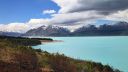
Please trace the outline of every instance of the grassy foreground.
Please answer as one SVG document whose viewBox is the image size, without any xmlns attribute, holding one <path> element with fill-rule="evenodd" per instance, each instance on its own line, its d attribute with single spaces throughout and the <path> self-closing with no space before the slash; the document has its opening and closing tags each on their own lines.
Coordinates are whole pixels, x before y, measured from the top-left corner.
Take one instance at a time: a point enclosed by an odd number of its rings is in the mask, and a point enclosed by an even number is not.
<svg viewBox="0 0 128 72">
<path fill-rule="evenodd" d="M 89 61 L 85 61 L 76 59 L 70 58 L 66 56 L 58 54 L 59 53 L 53 54 L 51 54 L 45 51 L 43 51 L 39 49 L 34 49 L 30 47 L 33 45 L 37 45 L 42 43 L 39 41 L 44 39 L 37 39 L 39 38 L 32 39 L 28 38 L 24 38 L 6 37 L 0 37 L 0 72 L 120 72 L 119 70 L 115 69 L 114 69 L 108 65 L 102 65 L 101 63 L 97 63 Z M 46 39 L 49 40 L 53 40 L 51 39 Z"/>
</svg>

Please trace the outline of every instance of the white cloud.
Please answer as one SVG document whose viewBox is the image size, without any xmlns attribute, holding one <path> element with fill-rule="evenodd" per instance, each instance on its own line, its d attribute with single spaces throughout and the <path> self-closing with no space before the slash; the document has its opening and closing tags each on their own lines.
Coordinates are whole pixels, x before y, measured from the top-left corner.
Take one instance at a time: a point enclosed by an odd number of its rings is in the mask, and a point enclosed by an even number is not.
<svg viewBox="0 0 128 72">
<path fill-rule="evenodd" d="M 85 25 L 73 25 L 71 26 L 59 26 L 61 27 L 69 29 L 72 33 L 73 32 L 77 29 Z"/>
<path fill-rule="evenodd" d="M 28 24 L 32 25 L 43 24 L 41 25 L 45 24 L 49 24 L 49 23 L 51 19 L 47 19 L 41 18 L 43 19 L 30 19 L 28 22 Z"/>
<path fill-rule="evenodd" d="M 53 15 L 52 21 L 58 24 L 72 25 L 77 24 L 81 24 L 79 23 L 85 24 L 89 22 L 90 20 L 94 20 L 102 17 L 104 16 L 102 15 L 97 14 L 95 11 L 87 11 L 83 12 L 78 12 L 70 13 L 56 14 Z"/>
<path fill-rule="evenodd" d="M 75 6 L 76 5 L 77 5 L 78 0 L 51 0 L 54 2 L 60 7 L 62 8 L 60 9 L 59 13 L 65 13 L 68 12 L 72 7 L 74 10 Z"/>
<path fill-rule="evenodd" d="M 107 20 L 119 21 L 123 21 L 128 22 L 128 9 L 121 11 L 119 11 L 117 12 L 107 16 L 106 17 Z"/>
<path fill-rule="evenodd" d="M 54 10 L 45 10 L 44 9 L 43 14 L 53 14 L 57 12 Z"/>
<path fill-rule="evenodd" d="M 68 13 L 64 13 L 52 14 L 52 18 L 48 19 L 42 19 L 44 18 L 40 19 L 31 19 L 28 23 L 32 25 L 32 24 L 36 24 L 37 26 L 37 24 L 48 25 L 53 25 L 51 24 L 58 25 L 63 25 L 61 26 L 65 25 L 69 26 L 70 25 L 74 25 L 85 24 L 92 23 L 92 21 L 94 21 L 99 18 L 101 18 L 105 15 L 96 14 L 98 13 L 94 11 L 86 11 L 84 12 L 80 12 Z"/>
<path fill-rule="evenodd" d="M 8 24 L 4 25 L 6 24 L 0 24 L 0 31 L 15 32 L 23 33 L 30 29 L 28 25 L 23 23 L 12 23 Z"/>
</svg>

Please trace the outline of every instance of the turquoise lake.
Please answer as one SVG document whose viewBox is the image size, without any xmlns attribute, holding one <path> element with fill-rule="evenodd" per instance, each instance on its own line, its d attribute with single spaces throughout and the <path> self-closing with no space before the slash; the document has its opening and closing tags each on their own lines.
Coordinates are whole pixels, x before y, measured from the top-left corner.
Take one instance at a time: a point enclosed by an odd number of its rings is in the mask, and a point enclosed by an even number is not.
<svg viewBox="0 0 128 72">
<path fill-rule="evenodd" d="M 128 36 L 105 36 L 103 37 L 50 37 L 53 38 L 55 40 L 62 40 L 65 42 L 56 42 L 44 44 L 36 46 L 32 46 L 35 48 L 40 48 L 45 51 L 47 51 L 51 53 L 55 53 L 57 52 L 61 54 L 65 54 L 67 56 L 74 58 L 85 60 L 89 60 L 97 62 L 101 62 L 103 64 L 107 64 L 122 71 L 127 72 L 128 72 Z"/>
</svg>

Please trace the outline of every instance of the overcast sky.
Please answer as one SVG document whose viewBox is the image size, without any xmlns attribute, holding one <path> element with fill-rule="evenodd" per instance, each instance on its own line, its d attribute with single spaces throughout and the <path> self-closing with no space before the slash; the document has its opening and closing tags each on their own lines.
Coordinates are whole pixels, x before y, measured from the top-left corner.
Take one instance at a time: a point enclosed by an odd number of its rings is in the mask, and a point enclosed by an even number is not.
<svg viewBox="0 0 128 72">
<path fill-rule="evenodd" d="M 74 29 L 81 26 L 89 24 L 95 24 L 97 25 L 106 23 L 110 23 L 118 21 L 124 21 L 128 22 L 128 0 L 0 0 L 0 31 L 20 32 L 25 32 L 30 29 L 38 27 L 44 25 L 56 25 L 71 28 L 69 29 Z"/>
</svg>

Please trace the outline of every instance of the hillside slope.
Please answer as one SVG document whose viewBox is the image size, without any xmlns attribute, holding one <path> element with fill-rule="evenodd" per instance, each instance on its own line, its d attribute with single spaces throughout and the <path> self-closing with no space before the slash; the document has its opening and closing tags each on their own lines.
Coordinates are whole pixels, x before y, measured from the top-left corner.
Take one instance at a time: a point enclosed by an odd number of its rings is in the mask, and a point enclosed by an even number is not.
<svg viewBox="0 0 128 72">
<path fill-rule="evenodd" d="M 24 43 L 27 39 L 21 38 L 15 38 L 11 39 L 7 37 L 1 38 L 0 36 L 0 72 L 121 72 L 118 70 L 116 70 L 112 68 L 108 65 L 103 65 L 100 63 L 93 62 L 89 61 L 85 61 L 76 59 L 70 58 L 64 55 L 61 55 L 57 53 L 55 54 L 51 54 L 45 51 L 43 51 L 39 49 L 34 49 L 29 46 L 27 46 L 22 44 L 24 44 Z M 17 39 L 21 41 L 23 43 L 14 42 L 18 40 Z M 35 42 L 39 40 L 37 39 L 29 39 L 30 40 L 35 40 Z M 30 42 L 31 44 L 31 41 L 27 41 L 29 45 Z"/>
</svg>

